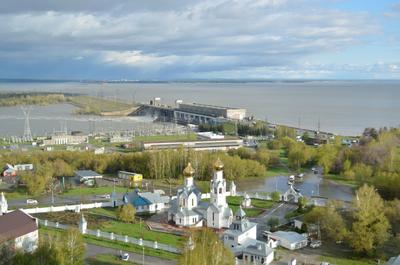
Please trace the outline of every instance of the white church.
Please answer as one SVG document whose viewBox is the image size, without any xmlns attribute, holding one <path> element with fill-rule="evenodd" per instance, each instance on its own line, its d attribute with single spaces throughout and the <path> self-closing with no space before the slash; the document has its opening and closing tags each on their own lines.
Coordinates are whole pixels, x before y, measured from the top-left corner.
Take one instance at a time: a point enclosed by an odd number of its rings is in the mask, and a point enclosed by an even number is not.
<svg viewBox="0 0 400 265">
<path fill-rule="evenodd" d="M 168 212 L 168 221 L 174 222 L 177 226 L 192 227 L 196 227 L 205 226 L 218 229 L 223 228 L 228 228 L 232 222 L 233 214 L 226 201 L 226 196 L 233 195 L 236 193 L 236 185 L 232 182 L 230 191 L 226 192 L 227 184 L 223 176 L 223 170 L 224 166 L 221 160 L 219 158 L 214 164 L 214 173 L 210 185 L 209 202 L 202 201 L 202 198 L 208 198 L 207 194 L 202 195 L 199 189 L 194 185 L 194 180 L 195 171 L 189 162 L 188 166 L 183 171 L 185 182 L 184 186 L 179 188 L 177 192 L 177 196 L 171 200 L 171 206 Z"/>
</svg>

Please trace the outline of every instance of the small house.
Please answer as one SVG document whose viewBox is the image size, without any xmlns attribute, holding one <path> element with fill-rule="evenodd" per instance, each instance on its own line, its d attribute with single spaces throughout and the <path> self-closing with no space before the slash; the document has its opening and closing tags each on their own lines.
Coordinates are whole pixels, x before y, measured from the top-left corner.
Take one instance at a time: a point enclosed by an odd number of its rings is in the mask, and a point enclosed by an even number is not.
<svg viewBox="0 0 400 265">
<path fill-rule="evenodd" d="M 142 181 L 143 179 L 143 175 L 141 174 L 131 172 L 123 171 L 119 171 L 118 174 L 118 178 L 123 179 L 129 180 L 129 181 L 133 182 L 133 183 Z"/>
<path fill-rule="evenodd" d="M 300 249 L 307 246 L 308 241 L 306 237 L 301 234 L 291 231 L 277 231 L 275 232 L 267 232 L 268 241 L 269 240 L 275 241 L 279 244 L 278 245 L 290 250 L 293 250 Z"/>
<path fill-rule="evenodd" d="M 8 164 L 6 164 L 6 166 L 4 168 L 2 172 L 2 176 L 5 177 L 15 177 L 17 174 L 15 169 L 12 165 Z"/>
<path fill-rule="evenodd" d="M 14 249 L 21 250 L 27 252 L 33 252 L 37 248 L 38 244 L 39 235 L 37 222 L 35 218 L 27 214 L 20 210 L 16 210 L 0 216 L 0 244 L 7 244 Z"/>
<path fill-rule="evenodd" d="M 130 193 L 126 193 L 123 198 L 124 204 L 131 203 L 135 208 L 137 213 L 154 213 L 162 211 L 168 206 L 170 200 L 168 196 L 164 196 L 158 192 L 140 192 L 136 188 L 135 191 Z"/>
</svg>

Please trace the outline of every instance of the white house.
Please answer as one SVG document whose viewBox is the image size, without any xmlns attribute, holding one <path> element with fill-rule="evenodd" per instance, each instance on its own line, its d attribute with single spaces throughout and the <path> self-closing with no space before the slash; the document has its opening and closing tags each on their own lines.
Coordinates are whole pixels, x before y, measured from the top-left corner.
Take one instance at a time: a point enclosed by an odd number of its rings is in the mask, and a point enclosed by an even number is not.
<svg viewBox="0 0 400 265">
<path fill-rule="evenodd" d="M 232 251 L 237 258 L 242 259 L 245 264 L 250 264 L 267 265 L 271 263 L 274 259 L 274 251 L 264 242 L 257 240 L 257 224 L 250 222 L 247 218 L 246 214 L 241 207 L 240 207 L 235 214 L 232 224 L 231 223 L 230 228 L 223 233 L 223 241 L 225 246 Z"/>
<path fill-rule="evenodd" d="M 16 210 L 11 212 L 4 214 L 0 217 L 0 244 L 9 244 L 13 248 L 28 252 L 32 252 L 37 248 L 38 244 L 39 235 L 38 231 L 38 227 L 36 219 L 20 210 Z"/>
<path fill-rule="evenodd" d="M 207 209 L 207 227 L 218 228 L 216 229 L 224 228 L 228 228 L 232 222 L 233 214 L 226 201 L 226 188 L 227 184 L 225 179 L 223 177 L 223 170 L 224 166 L 221 160 L 218 158 L 214 165 L 214 173 L 213 178 L 210 185 L 210 203 Z"/>
<path fill-rule="evenodd" d="M 291 231 L 277 231 L 275 232 L 267 232 L 268 241 L 269 240 L 276 241 L 278 245 L 290 250 L 294 250 L 306 247 L 308 242 L 306 237 L 298 233 Z"/>
<path fill-rule="evenodd" d="M 137 213 L 154 213 L 159 212 L 164 210 L 168 207 L 170 199 L 168 196 L 164 196 L 158 192 L 141 192 L 136 188 L 134 192 L 124 194 L 123 200 L 125 204 L 130 203 L 135 207 Z"/>
</svg>

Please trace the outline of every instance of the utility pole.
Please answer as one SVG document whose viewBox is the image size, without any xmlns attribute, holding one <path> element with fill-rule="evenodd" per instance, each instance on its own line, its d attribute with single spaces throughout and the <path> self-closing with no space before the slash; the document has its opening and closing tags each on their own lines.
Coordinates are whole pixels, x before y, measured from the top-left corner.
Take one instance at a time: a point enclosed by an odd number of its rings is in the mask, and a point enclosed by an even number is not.
<svg viewBox="0 0 400 265">
<path fill-rule="evenodd" d="M 144 265 L 144 247 L 142 247 L 142 265 Z"/>
</svg>

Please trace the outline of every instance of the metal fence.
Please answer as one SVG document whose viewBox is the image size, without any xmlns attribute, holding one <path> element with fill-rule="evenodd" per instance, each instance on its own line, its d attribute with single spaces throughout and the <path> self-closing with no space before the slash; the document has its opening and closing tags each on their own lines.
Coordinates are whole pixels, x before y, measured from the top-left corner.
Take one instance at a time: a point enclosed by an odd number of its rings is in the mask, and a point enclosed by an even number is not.
<svg viewBox="0 0 400 265">
<path fill-rule="evenodd" d="M 181 250 L 175 247 L 165 244 L 159 243 L 156 241 L 152 241 L 144 240 L 141 238 L 136 238 L 125 235 L 114 234 L 113 232 L 108 232 L 97 230 L 86 229 L 84 234 L 85 234 L 109 240 L 113 240 L 125 243 L 128 243 L 150 248 L 157 249 L 173 253 L 180 254 Z M 62 229 L 67 229 L 72 226 L 62 224 L 57 222 L 53 222 L 46 220 L 42 220 L 38 219 L 40 225 Z"/>
</svg>

